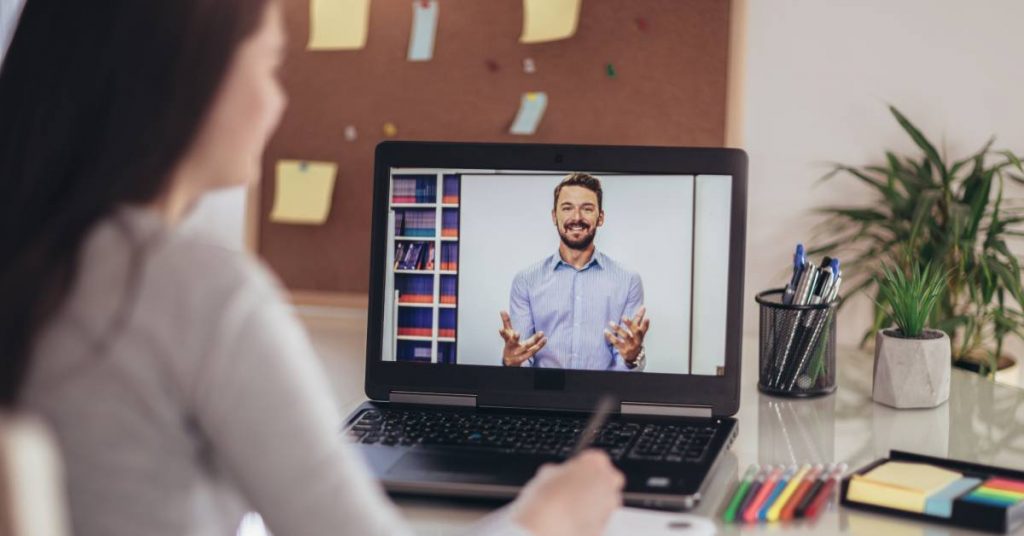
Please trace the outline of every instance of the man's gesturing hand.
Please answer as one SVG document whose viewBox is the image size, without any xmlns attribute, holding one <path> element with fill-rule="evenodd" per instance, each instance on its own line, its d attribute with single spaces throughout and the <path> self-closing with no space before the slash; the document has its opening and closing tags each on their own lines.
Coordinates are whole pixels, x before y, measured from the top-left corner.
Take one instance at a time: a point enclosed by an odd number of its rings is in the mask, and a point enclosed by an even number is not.
<svg viewBox="0 0 1024 536">
<path fill-rule="evenodd" d="M 626 362 L 631 363 L 635 362 L 641 350 L 644 337 L 649 328 L 650 320 L 645 317 L 646 308 L 642 305 L 633 319 L 623 316 L 621 326 L 609 321 L 609 328 L 604 331 L 607 341 L 615 347 Z"/>
<path fill-rule="evenodd" d="M 503 349 L 502 359 L 505 366 L 519 366 L 538 352 L 547 342 L 543 332 L 538 332 L 524 341 L 520 342 L 520 334 L 513 329 L 509 314 L 505 311 L 500 311 L 503 326 L 499 330 L 499 334 L 505 342 Z"/>
</svg>

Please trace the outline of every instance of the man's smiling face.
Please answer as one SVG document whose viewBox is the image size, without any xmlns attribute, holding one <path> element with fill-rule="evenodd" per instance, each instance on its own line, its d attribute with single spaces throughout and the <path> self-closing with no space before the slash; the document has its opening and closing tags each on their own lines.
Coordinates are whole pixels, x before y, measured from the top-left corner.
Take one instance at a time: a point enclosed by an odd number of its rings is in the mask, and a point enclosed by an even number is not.
<svg viewBox="0 0 1024 536">
<path fill-rule="evenodd" d="M 597 228 L 603 224 L 603 212 L 598 205 L 598 197 L 596 192 L 581 186 L 565 186 L 561 190 L 552 216 L 562 241 L 569 249 L 582 250 L 588 249 L 595 237 Z"/>
</svg>

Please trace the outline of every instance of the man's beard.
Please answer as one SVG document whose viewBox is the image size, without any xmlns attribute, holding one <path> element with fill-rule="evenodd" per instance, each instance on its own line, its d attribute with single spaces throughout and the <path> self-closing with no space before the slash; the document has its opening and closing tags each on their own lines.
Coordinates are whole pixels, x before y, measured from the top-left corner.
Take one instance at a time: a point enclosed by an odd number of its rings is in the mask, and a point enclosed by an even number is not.
<svg viewBox="0 0 1024 536">
<path fill-rule="evenodd" d="M 570 249 L 582 251 L 587 249 L 593 242 L 596 236 L 596 230 L 592 229 L 576 241 L 569 237 L 564 228 L 559 230 L 559 234 L 562 242 Z"/>
</svg>

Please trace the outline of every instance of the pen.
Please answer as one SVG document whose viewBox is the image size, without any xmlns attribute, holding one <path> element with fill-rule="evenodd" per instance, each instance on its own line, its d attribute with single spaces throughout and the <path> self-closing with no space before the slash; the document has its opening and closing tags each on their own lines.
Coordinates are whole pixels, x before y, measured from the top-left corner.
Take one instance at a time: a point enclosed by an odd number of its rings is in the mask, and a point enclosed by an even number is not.
<svg viewBox="0 0 1024 536">
<path fill-rule="evenodd" d="M 795 512 L 795 517 L 800 518 L 805 517 L 808 508 L 827 479 L 830 473 L 836 468 L 836 464 L 830 464 L 824 468 L 810 487 L 797 506 Z"/>
<path fill-rule="evenodd" d="M 811 468 L 809 464 L 804 464 L 788 482 L 772 506 L 768 509 L 767 516 L 767 520 L 773 522 L 779 520 L 783 509 L 797 488 L 801 483 L 805 475 L 809 472 Z"/>
<path fill-rule="evenodd" d="M 771 470 L 771 466 L 766 466 L 759 471 L 755 479 L 752 483 L 746 495 L 737 510 L 734 519 L 737 521 L 742 521 L 744 513 L 746 512 L 756 496 L 757 496 L 764 483 L 764 481 Z"/>
<path fill-rule="evenodd" d="M 790 466 L 780 478 L 775 483 L 773 488 L 757 513 L 756 519 L 763 521 L 767 520 L 767 515 L 768 511 L 775 503 L 782 491 L 787 485 L 789 481 L 793 476 L 795 471 L 795 466 Z"/>
<path fill-rule="evenodd" d="M 817 495 L 808 507 L 805 513 L 806 517 L 811 518 L 815 518 L 822 508 L 827 502 L 831 495 L 831 491 L 846 469 L 846 464 L 842 463 L 835 468 L 822 486 Z"/>
<path fill-rule="evenodd" d="M 747 470 L 742 480 L 738 483 L 736 491 L 727 508 L 724 515 L 724 520 L 728 523 L 732 522 L 735 518 L 737 510 L 751 486 L 752 482 L 759 471 L 758 464 L 752 464 Z"/>
<path fill-rule="evenodd" d="M 790 520 L 795 517 L 796 509 L 799 504 L 802 500 L 823 470 L 822 464 L 817 464 L 807 473 L 783 508 L 780 518 L 783 520 Z"/>
<path fill-rule="evenodd" d="M 769 495 L 782 472 L 782 466 L 774 468 L 765 478 L 756 495 L 744 511 L 743 519 L 748 522 L 756 521 L 758 516 L 758 511 Z"/>
<path fill-rule="evenodd" d="M 600 429 L 605 423 L 614 406 L 614 399 L 609 395 L 603 395 L 599 400 L 591 416 L 580 435 L 571 455 L 575 456 L 590 446 L 594 437 Z"/>
<path fill-rule="evenodd" d="M 803 244 L 797 244 L 793 259 L 794 266 L 791 279 L 785 290 L 783 297 L 783 304 L 791 304 L 803 269 L 806 262 L 806 258 Z"/>
</svg>

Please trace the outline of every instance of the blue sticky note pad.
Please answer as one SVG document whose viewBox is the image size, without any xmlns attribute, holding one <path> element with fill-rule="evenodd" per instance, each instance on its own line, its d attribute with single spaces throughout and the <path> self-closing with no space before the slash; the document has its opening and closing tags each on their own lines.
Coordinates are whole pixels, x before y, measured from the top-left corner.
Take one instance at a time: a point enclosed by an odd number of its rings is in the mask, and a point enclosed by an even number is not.
<svg viewBox="0 0 1024 536">
<path fill-rule="evenodd" d="M 966 477 L 958 480 L 950 484 L 946 487 L 930 496 L 926 500 L 924 511 L 925 514 L 939 517 L 948 518 L 952 517 L 952 506 L 953 502 L 956 498 L 977 486 L 981 483 L 981 479 Z"/>
<path fill-rule="evenodd" d="M 413 13 L 413 20 L 407 57 L 408 61 L 428 61 L 432 59 L 439 12 L 439 5 L 438 0 L 414 0 L 412 5 Z"/>
<path fill-rule="evenodd" d="M 547 105 L 547 95 L 543 92 L 530 92 L 523 95 L 521 99 L 520 107 L 510 129 L 510 134 L 523 135 L 533 135 L 536 131 L 537 127 L 543 116 Z"/>
</svg>

